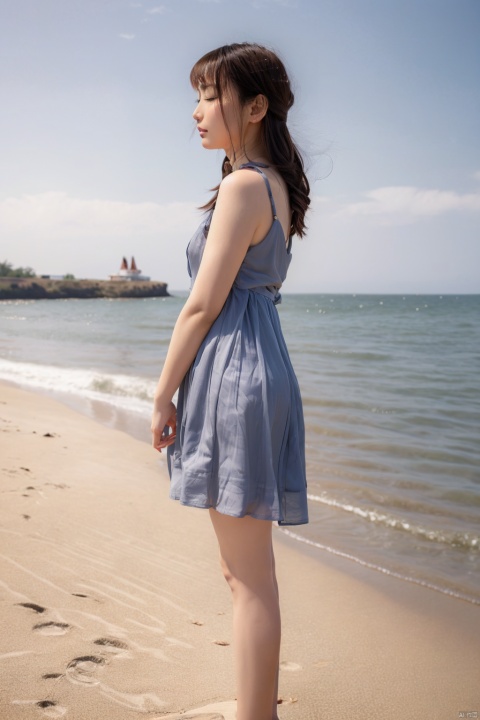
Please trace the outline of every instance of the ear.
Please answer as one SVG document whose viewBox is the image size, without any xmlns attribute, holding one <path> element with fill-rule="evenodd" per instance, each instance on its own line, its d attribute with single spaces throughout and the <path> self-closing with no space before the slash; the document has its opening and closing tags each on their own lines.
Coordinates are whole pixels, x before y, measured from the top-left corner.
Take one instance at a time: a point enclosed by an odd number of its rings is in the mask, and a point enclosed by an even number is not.
<svg viewBox="0 0 480 720">
<path fill-rule="evenodd" d="M 248 117 L 249 121 L 253 123 L 257 123 L 261 121 L 265 116 L 267 112 L 268 108 L 268 101 L 266 96 L 259 94 L 250 102 L 249 106 L 249 110 Z"/>
</svg>

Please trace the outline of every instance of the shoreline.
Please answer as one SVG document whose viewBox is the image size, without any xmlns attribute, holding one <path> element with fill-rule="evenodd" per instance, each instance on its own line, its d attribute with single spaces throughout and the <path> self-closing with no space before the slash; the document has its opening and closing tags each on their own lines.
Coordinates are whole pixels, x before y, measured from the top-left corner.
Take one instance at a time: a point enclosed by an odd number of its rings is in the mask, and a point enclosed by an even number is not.
<svg viewBox="0 0 480 720">
<path fill-rule="evenodd" d="M 383 583 L 383 577 L 389 578 L 420 587 L 432 592 L 441 594 L 460 602 L 480 607 L 480 601 L 472 595 L 437 585 L 421 578 L 399 573 L 385 566 L 374 563 L 338 549 L 301 536 L 295 537 L 297 528 L 288 526 L 284 529 L 276 527 L 277 535 L 280 541 L 301 555 L 311 557 L 314 561 L 330 563 L 333 568 L 338 568 L 338 562 L 354 573 L 353 567 L 358 567 L 361 575 L 374 586 L 388 590 L 389 585 Z M 82 397 L 77 394 L 47 390 L 22 385 L 13 381 L 0 379 L 0 389 L 3 384 L 52 399 L 95 422 L 107 428 L 124 433 L 150 447 L 149 421 L 141 414 L 109 403 L 105 401 Z"/>
<path fill-rule="evenodd" d="M 120 431 L 106 427 L 46 396 L 0 383 L 0 427 L 2 491 L 1 524 L 2 601 L 6 629 L 1 640 L 0 667 L 3 683 L 0 718 L 64 717 L 68 720 L 127 720 L 147 714 L 151 718 L 201 717 L 234 719 L 234 702 L 230 596 L 218 565 L 218 551 L 207 513 L 170 501 L 165 464 L 148 445 Z M 279 714 L 282 719 L 321 720 L 352 716 L 359 720 L 391 718 L 449 720 L 464 712 L 480 712 L 477 670 L 480 663 L 480 616 L 478 607 L 361 567 L 343 558 L 314 558 L 296 548 L 296 541 L 274 532 L 283 621 Z"/>
</svg>

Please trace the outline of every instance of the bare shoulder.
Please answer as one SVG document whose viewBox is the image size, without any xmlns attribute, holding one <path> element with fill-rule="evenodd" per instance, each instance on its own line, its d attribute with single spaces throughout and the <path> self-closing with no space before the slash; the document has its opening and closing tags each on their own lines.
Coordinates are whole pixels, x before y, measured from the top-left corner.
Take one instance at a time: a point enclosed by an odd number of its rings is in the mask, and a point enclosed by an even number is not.
<svg viewBox="0 0 480 720">
<path fill-rule="evenodd" d="M 238 170 L 226 176 L 222 181 L 220 185 L 219 194 L 218 198 L 232 201 L 236 200 L 241 203 L 246 202 L 254 205 L 258 202 L 259 190 L 264 184 L 263 179 L 259 173 L 246 170 Z"/>
<path fill-rule="evenodd" d="M 260 173 L 245 168 L 234 172 L 224 178 L 220 185 L 214 216 L 224 223 L 230 221 L 242 229 L 242 236 L 249 239 L 249 245 L 256 245 L 264 239 L 272 225 L 272 206 L 269 201 L 267 192 L 268 186 Z M 285 220 L 284 231 L 289 226 Z"/>
</svg>

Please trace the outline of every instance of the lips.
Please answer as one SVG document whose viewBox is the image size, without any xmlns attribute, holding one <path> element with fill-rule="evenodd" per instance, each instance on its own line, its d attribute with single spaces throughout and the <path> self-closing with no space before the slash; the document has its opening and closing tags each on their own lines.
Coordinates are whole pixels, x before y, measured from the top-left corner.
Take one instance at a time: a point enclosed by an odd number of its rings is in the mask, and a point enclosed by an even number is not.
<svg viewBox="0 0 480 720">
<path fill-rule="evenodd" d="M 197 131 L 198 130 L 200 134 L 205 133 L 208 131 L 203 128 L 199 127 L 197 127 Z"/>
</svg>

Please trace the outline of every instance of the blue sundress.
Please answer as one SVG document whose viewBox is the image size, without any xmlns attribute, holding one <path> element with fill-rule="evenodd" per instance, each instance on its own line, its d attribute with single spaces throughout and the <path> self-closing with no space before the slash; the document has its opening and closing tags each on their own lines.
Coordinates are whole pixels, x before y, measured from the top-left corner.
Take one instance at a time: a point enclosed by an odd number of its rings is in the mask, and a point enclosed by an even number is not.
<svg viewBox="0 0 480 720">
<path fill-rule="evenodd" d="M 248 515 L 258 519 L 278 521 L 279 525 L 294 525 L 308 523 L 304 422 L 300 391 L 283 336 L 276 305 L 280 300 L 279 290 L 286 276 L 291 259 L 291 237 L 286 245 L 282 226 L 278 219 L 269 181 L 262 169 L 266 165 L 249 162 L 240 168 L 261 173 L 266 185 L 273 217 L 269 232 L 259 244 L 249 247 L 223 308 L 208 332 L 179 389 L 177 407 L 177 435 L 175 443 L 167 449 L 170 478 L 170 497 L 185 505 L 203 508 L 214 508 L 221 513 L 236 517 Z M 211 220 L 212 210 L 192 238 L 187 248 L 188 270 L 193 283 L 199 270 Z"/>
</svg>

